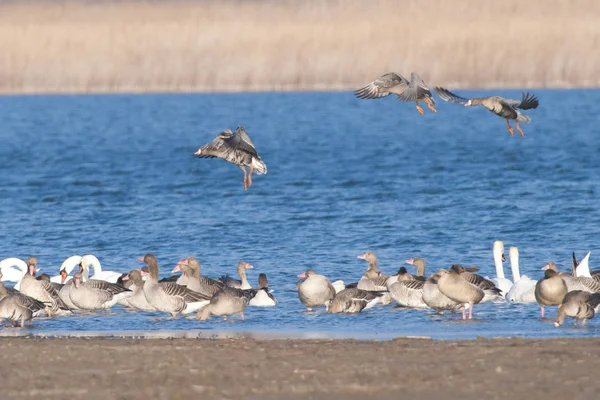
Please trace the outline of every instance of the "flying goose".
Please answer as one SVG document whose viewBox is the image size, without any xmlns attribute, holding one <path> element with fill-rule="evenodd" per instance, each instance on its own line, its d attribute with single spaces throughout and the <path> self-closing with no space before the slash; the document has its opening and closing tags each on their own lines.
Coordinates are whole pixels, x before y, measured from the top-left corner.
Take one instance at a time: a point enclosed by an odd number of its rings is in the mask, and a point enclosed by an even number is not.
<svg viewBox="0 0 600 400">
<path fill-rule="evenodd" d="M 544 306 L 557 306 L 561 304 L 568 292 L 567 285 L 561 276 L 553 269 L 546 269 L 545 272 L 544 277 L 537 282 L 535 289 L 535 296 L 536 300 L 540 306 L 541 312 L 541 318 L 544 318 Z"/>
<path fill-rule="evenodd" d="M 317 274 L 316 270 L 310 269 L 298 275 L 298 278 L 301 278 L 297 285 L 298 295 L 301 302 L 307 309 L 307 311 L 312 311 L 313 308 L 323 306 L 327 309 L 329 308 L 329 304 L 336 294 L 336 290 L 330 282 L 325 276 Z"/>
<path fill-rule="evenodd" d="M 274 306 L 278 303 L 276 299 L 270 292 L 268 286 L 268 280 L 266 274 L 260 273 L 258 279 L 258 288 L 254 297 L 250 300 L 248 305 L 253 306 L 265 307 L 270 306 Z"/>
<path fill-rule="evenodd" d="M 434 100 L 431 91 L 420 77 L 415 72 L 411 73 L 411 80 L 409 81 L 401 75 L 393 72 L 389 72 L 376 79 L 365 86 L 359 89 L 354 92 L 355 96 L 361 99 L 377 99 L 385 97 L 391 94 L 396 94 L 398 97 L 398 101 L 405 102 L 415 102 L 417 111 L 423 116 L 424 111 L 419 105 L 419 101 L 423 101 L 431 111 L 436 112 Z"/>
<path fill-rule="evenodd" d="M 149 303 L 159 311 L 170 313 L 174 318 L 178 314 L 186 314 L 195 312 L 209 303 L 210 297 L 191 290 L 185 287 L 172 282 L 163 282 L 159 283 L 158 279 L 159 275 L 159 269 L 156 257 L 152 254 L 147 254 L 143 257 L 138 258 L 138 260 L 146 263 L 149 268 L 149 278 L 144 284 L 143 289 L 145 296 Z"/>
<path fill-rule="evenodd" d="M 559 308 L 555 324 L 556 327 L 563 325 L 565 316 L 567 316 L 575 318 L 575 326 L 578 326 L 578 320 L 582 320 L 581 326 L 584 327 L 587 320 L 593 318 L 597 309 L 600 305 L 600 293 L 592 293 L 579 290 L 568 292 Z"/>
<path fill-rule="evenodd" d="M 15 322 L 20 322 L 21 329 L 25 326 L 25 322 L 29 320 L 29 325 L 32 326 L 32 318 L 44 311 L 45 307 L 44 303 L 17 291 L 9 291 L 0 281 L 0 323 L 3 318 L 8 319 L 14 327 Z"/>
<path fill-rule="evenodd" d="M 237 270 L 240 280 L 234 279 L 227 275 L 221 276 L 218 280 L 226 286 L 234 288 L 243 289 L 250 289 L 253 287 L 249 283 L 246 276 L 246 270 L 255 268 L 247 262 L 242 261 L 238 263 Z"/>
<path fill-rule="evenodd" d="M 267 174 L 267 168 L 265 164 L 257 153 L 256 149 L 244 127 L 239 125 L 235 132 L 228 129 L 219 133 L 215 139 L 209 143 L 199 148 L 193 155 L 202 158 L 219 158 L 236 165 L 244 172 L 244 190 L 247 190 L 252 184 L 252 175 L 255 171 L 258 174 Z M 249 172 L 247 173 L 245 167 L 249 167 Z"/>
<path fill-rule="evenodd" d="M 470 106 L 482 105 L 491 112 L 506 120 L 508 130 L 510 135 L 514 135 L 514 130 L 510 125 L 509 120 L 515 120 L 516 127 L 522 138 L 524 134 L 520 127 L 519 122 L 527 123 L 531 121 L 530 117 L 521 113 L 519 110 L 525 110 L 538 108 L 539 102 L 537 97 L 528 93 L 522 93 L 522 100 L 516 100 L 506 99 L 499 96 L 491 96 L 480 98 L 467 99 L 459 96 L 442 87 L 433 88 L 444 101 Z"/>
<path fill-rule="evenodd" d="M 211 297 L 222 288 L 225 286 L 223 282 L 200 275 L 200 265 L 195 257 L 189 257 L 186 259 L 180 260 L 173 270 L 170 272 L 174 273 L 180 271 L 187 277 L 186 282 L 186 287 L 191 290 L 204 294 L 207 296 Z"/>
</svg>

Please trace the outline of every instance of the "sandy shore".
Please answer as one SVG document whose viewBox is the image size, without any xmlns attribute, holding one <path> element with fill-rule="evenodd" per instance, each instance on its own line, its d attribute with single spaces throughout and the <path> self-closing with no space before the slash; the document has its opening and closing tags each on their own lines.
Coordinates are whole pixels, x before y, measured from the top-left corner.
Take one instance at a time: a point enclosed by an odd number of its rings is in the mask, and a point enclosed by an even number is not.
<svg viewBox="0 0 600 400">
<path fill-rule="evenodd" d="M 10 0 L 0 2 L 0 93 L 179 92 L 302 90 L 354 90 L 387 71 L 396 71 L 408 76 L 415 70 L 430 85 L 479 88 L 504 87 L 600 87 L 600 54 L 597 50 L 600 42 L 600 2 L 593 0 L 505 0 L 501 2 L 493 0 L 333 0 L 325 1 L 229 0 L 211 1 L 177 0 L 147 1 Z"/>
<path fill-rule="evenodd" d="M 0 338 L 2 398 L 87 399 L 151 399 L 196 398 L 227 399 L 358 399 L 369 398 L 392 399 L 413 397 L 421 399 L 577 399 L 596 399 L 600 388 L 596 375 L 600 368 L 600 339 L 498 339 L 466 341 L 439 341 L 416 339 L 398 339 L 384 342 L 343 340 L 283 340 L 261 341 L 250 339 L 223 339 L 219 340 L 193 339 L 66 339 Z"/>
</svg>

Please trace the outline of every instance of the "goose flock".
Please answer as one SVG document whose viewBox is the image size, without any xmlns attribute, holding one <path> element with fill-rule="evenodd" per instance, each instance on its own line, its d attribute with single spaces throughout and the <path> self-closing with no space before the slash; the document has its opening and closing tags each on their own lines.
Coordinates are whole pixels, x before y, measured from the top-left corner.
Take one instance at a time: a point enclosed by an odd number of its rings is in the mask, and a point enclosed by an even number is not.
<svg viewBox="0 0 600 400">
<path fill-rule="evenodd" d="M 151 253 L 137 259 L 146 265 L 125 274 L 102 270 L 99 260 L 92 255 L 68 257 L 53 278 L 45 274 L 37 276 L 39 270 L 37 257 L 30 257 L 25 261 L 15 258 L 8 258 L 0 262 L 0 277 L 2 281 L 16 281 L 12 288 L 0 283 L 0 319 L 7 319 L 14 326 L 32 325 L 32 319 L 41 315 L 51 317 L 74 316 L 81 312 L 108 309 L 117 305 L 142 312 L 165 313 L 173 317 L 195 313 L 198 320 L 205 320 L 211 316 L 226 317 L 237 314 L 243 319 L 246 306 L 269 307 L 279 304 L 270 289 L 266 273 L 258 274 L 258 287 L 252 287 L 247 278 L 247 272 L 254 267 L 245 261 L 239 262 L 237 268 L 238 280 L 226 275 L 214 279 L 201 275 L 200 263 L 194 256 L 179 260 L 170 273 L 181 273 L 160 279 L 157 258 Z M 518 247 L 510 247 L 509 255 L 513 281 L 504 276 L 503 264 L 505 260 L 503 242 L 497 240 L 492 247 L 496 276 L 492 278 L 478 274 L 480 267 L 455 264 L 448 269 L 440 269 L 427 277 L 425 259 L 419 257 L 406 260 L 406 264 L 415 268 L 412 274 L 404 265 L 393 275 L 386 275 L 379 268 L 377 257 L 371 250 L 357 257 L 367 263 L 366 270 L 358 282 L 349 283 L 339 280 L 332 282 L 312 268 L 299 274 L 296 287 L 299 300 L 308 312 L 324 306 L 327 313 L 358 313 L 376 306 L 393 303 L 401 307 L 428 310 L 438 313 L 462 311 L 462 319 L 472 319 L 476 305 L 483 302 L 538 303 L 544 319 L 546 307 L 559 306 L 554 325 L 561 326 L 566 317 L 572 317 L 584 327 L 587 320 L 593 318 L 600 305 L 600 270 L 589 271 L 589 253 L 578 263 L 574 254 L 570 272 L 560 272 L 554 262 L 549 262 L 541 268 L 545 273 L 537 280 L 520 274 Z M 90 278 L 90 267 L 94 268 L 94 275 Z M 54 282 L 58 276 L 61 282 Z"/>
<path fill-rule="evenodd" d="M 233 133 L 230 129 L 223 130 L 209 143 L 200 147 L 193 155 L 202 158 L 220 158 L 239 167 L 244 172 L 244 191 L 252 185 L 252 173 L 267 174 L 267 166 L 258 154 L 256 149 L 248 134 L 243 126 L 239 126 Z M 353 93 L 360 99 L 380 99 L 395 93 L 399 102 L 415 102 L 417 111 L 423 116 L 424 111 L 418 102 L 424 102 L 432 112 L 437 113 L 435 106 L 435 101 L 431 90 L 416 73 L 411 73 L 410 81 L 394 71 L 383 75 Z M 518 132 L 524 138 L 524 134 L 519 124 L 531 122 L 531 118 L 520 111 L 538 108 L 539 104 L 537 97 L 523 92 L 521 100 L 506 99 L 499 96 L 492 96 L 468 99 L 455 94 L 442 87 L 435 87 L 434 90 L 443 101 L 468 106 L 481 105 L 496 115 L 506 120 L 507 128 L 511 136 L 514 135 L 514 130 L 510 124 L 510 120 L 514 121 Z"/>
</svg>

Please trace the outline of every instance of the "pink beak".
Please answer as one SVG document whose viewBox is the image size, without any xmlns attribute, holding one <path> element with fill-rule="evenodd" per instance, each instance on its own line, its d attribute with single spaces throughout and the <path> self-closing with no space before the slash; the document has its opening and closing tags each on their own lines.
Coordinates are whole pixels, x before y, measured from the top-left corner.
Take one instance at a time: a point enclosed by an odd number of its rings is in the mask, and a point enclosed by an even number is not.
<svg viewBox="0 0 600 400">
<path fill-rule="evenodd" d="M 548 264 L 546 265 L 545 266 L 540 269 L 542 270 L 548 270 L 549 269 L 549 265 Z"/>
<path fill-rule="evenodd" d="M 121 278 L 123 279 L 121 280 L 125 281 L 129 280 L 129 275 L 127 275 Z"/>
<path fill-rule="evenodd" d="M 144 257 L 139 257 L 136 259 L 142 262 L 144 262 Z"/>
<path fill-rule="evenodd" d="M 254 267 L 252 265 L 248 264 L 246 264 L 246 269 L 253 269 Z"/>
<path fill-rule="evenodd" d="M 414 263 L 414 259 L 409 259 L 405 261 L 406 264 L 413 265 Z"/>
<path fill-rule="evenodd" d="M 148 276 L 149 274 L 148 272 L 141 270 L 141 275 L 144 276 Z"/>
<path fill-rule="evenodd" d="M 173 269 L 171 272 L 172 273 L 178 272 L 182 271 L 181 270 L 179 262 Z"/>
<path fill-rule="evenodd" d="M 302 273 L 297 275 L 298 278 L 306 278 L 306 274 L 307 273 L 303 272 Z"/>
<path fill-rule="evenodd" d="M 366 260 L 366 252 L 365 254 L 359 255 L 357 258 L 359 259 Z"/>
</svg>

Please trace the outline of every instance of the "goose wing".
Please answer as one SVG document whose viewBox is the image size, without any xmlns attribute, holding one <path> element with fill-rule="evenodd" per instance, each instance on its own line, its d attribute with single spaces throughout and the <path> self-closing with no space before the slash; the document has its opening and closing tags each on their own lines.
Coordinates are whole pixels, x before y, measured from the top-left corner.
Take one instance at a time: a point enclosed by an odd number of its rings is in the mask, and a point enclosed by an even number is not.
<svg viewBox="0 0 600 400">
<path fill-rule="evenodd" d="M 164 282 L 159 285 L 168 296 L 178 297 L 182 298 L 185 302 L 190 303 L 203 301 L 210 300 L 209 296 L 193 291 L 184 286 L 171 282 Z"/>
<path fill-rule="evenodd" d="M 125 292 L 129 292 L 130 290 L 120 285 L 100 280 L 93 279 L 86 281 L 86 285 L 91 288 L 108 292 L 112 294 L 113 296 L 117 294 Z"/>
<path fill-rule="evenodd" d="M 233 150 L 228 140 L 233 137 L 233 133 L 231 130 L 227 129 L 218 134 L 217 137 L 207 144 L 203 146 L 194 154 L 200 158 L 224 158 L 225 155 Z"/>
<path fill-rule="evenodd" d="M 355 91 L 354 92 L 355 96 L 362 99 L 376 99 L 385 97 L 392 93 L 399 95 L 405 91 L 409 86 L 410 82 L 402 76 L 393 72 L 385 74 L 371 82 L 365 86 Z"/>
<path fill-rule="evenodd" d="M 495 284 L 491 280 L 487 279 L 480 275 L 468 272 L 463 272 L 460 276 L 467 281 L 472 284 L 484 290 L 491 289 L 495 288 Z"/>
<path fill-rule="evenodd" d="M 503 103 L 513 108 L 517 108 L 525 110 L 530 109 L 536 109 L 539 105 L 539 101 L 536 96 L 529 93 L 522 93 L 522 96 L 521 100 L 503 99 L 502 100 Z"/>
<path fill-rule="evenodd" d="M 408 87 L 405 91 L 398 95 L 398 101 L 405 102 L 415 102 L 421 100 L 425 98 L 432 98 L 432 94 L 430 89 L 420 77 L 415 73 L 411 73 L 411 79 Z"/>
<path fill-rule="evenodd" d="M 43 280 L 38 281 L 38 282 L 42 287 L 45 292 L 50 296 L 53 302 L 57 305 L 59 309 L 68 310 L 70 309 L 68 307 L 60 297 L 55 287 L 51 282 Z"/>
<path fill-rule="evenodd" d="M 442 87 L 435 87 L 434 89 L 435 91 L 441 99 L 447 102 L 464 105 L 465 104 L 469 101 L 469 99 L 459 96 Z"/>
<path fill-rule="evenodd" d="M 231 138 L 226 140 L 232 148 L 246 152 L 255 157 L 259 157 L 258 156 L 256 149 L 248 134 L 243 126 L 238 126 L 238 127 Z"/>
<path fill-rule="evenodd" d="M 15 297 L 17 304 L 32 311 L 34 313 L 43 310 L 46 306 L 44 303 L 24 294 L 18 293 Z"/>
</svg>

